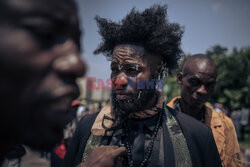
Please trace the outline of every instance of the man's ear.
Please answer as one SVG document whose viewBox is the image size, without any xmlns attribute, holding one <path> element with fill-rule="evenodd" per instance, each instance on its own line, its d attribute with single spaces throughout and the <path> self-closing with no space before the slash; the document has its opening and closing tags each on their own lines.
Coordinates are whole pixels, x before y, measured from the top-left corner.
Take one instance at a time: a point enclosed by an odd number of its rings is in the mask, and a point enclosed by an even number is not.
<svg viewBox="0 0 250 167">
<path fill-rule="evenodd" d="M 154 75 L 156 78 L 157 79 L 158 79 L 158 75 L 161 73 L 162 65 L 158 64 L 160 65 L 157 65 L 154 71 L 155 71 Z"/>
<path fill-rule="evenodd" d="M 182 84 L 183 74 L 184 73 L 180 72 L 177 74 L 177 83 L 181 85 Z"/>
<path fill-rule="evenodd" d="M 158 64 L 160 65 L 157 65 L 157 72 L 159 73 L 163 72 L 161 71 L 162 69 L 162 65 Z"/>
</svg>

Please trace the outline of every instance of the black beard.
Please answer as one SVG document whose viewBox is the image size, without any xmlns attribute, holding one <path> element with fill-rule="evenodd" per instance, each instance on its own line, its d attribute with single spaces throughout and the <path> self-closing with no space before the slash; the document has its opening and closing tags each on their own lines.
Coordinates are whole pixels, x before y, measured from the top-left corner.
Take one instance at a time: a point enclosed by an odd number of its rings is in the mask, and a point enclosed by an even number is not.
<svg viewBox="0 0 250 167">
<path fill-rule="evenodd" d="M 116 94 L 114 90 L 112 90 L 112 103 L 115 109 L 124 111 L 127 114 L 135 112 L 142 111 L 145 109 L 146 104 L 155 96 L 156 90 L 154 89 L 146 89 L 134 94 L 130 100 L 119 100 L 116 98 Z"/>
</svg>

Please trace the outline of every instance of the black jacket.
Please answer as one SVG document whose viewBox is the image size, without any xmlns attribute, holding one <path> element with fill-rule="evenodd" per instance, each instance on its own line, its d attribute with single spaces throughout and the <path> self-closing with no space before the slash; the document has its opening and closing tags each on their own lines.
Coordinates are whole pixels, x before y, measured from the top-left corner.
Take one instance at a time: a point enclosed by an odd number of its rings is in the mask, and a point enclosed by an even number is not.
<svg viewBox="0 0 250 167">
<path fill-rule="evenodd" d="M 211 129 L 207 126 L 198 121 L 191 117 L 181 112 L 173 112 L 173 109 L 169 108 L 168 109 L 176 118 L 179 123 L 183 133 L 186 139 L 190 154 L 192 162 L 193 167 L 217 167 L 221 166 L 220 157 L 215 143 Z M 64 159 L 63 167 L 70 167 L 77 166 L 81 161 L 84 149 L 87 141 L 90 135 L 92 126 L 98 113 L 96 113 L 91 115 L 87 115 L 83 117 L 79 124 L 72 141 Z M 165 129 L 164 140 L 165 146 L 164 150 L 165 154 L 164 153 L 165 164 L 170 167 L 175 166 L 175 161 L 174 156 L 173 147 L 170 141 L 170 137 L 167 131 Z"/>
</svg>

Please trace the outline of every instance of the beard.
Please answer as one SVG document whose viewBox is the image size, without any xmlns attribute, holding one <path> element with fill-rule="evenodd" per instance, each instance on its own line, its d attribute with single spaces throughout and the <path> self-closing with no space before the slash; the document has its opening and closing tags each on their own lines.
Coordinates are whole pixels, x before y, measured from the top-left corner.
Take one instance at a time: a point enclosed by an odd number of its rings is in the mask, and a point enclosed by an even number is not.
<svg viewBox="0 0 250 167">
<path fill-rule="evenodd" d="M 156 90 L 154 89 L 145 89 L 147 90 L 142 90 L 138 92 L 133 94 L 129 100 L 119 100 L 116 98 L 116 94 L 115 90 L 112 90 L 112 103 L 115 109 L 117 109 L 117 111 L 119 111 L 121 110 L 125 112 L 124 114 L 135 113 L 133 112 L 143 111 L 148 103 L 154 96 L 156 94 Z"/>
</svg>

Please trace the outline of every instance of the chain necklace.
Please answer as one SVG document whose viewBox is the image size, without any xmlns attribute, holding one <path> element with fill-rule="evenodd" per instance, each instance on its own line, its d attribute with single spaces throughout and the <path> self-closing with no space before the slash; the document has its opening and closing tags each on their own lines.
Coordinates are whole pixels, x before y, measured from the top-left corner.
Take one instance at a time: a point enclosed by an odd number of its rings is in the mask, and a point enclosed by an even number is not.
<svg viewBox="0 0 250 167">
<path fill-rule="evenodd" d="M 145 158 L 144 159 L 141 163 L 139 167 L 144 167 L 146 164 L 151 155 L 153 148 L 155 139 L 158 133 L 158 131 L 160 126 L 161 118 L 162 120 L 163 111 L 160 111 L 158 120 L 156 125 L 153 131 L 153 136 L 151 141 L 150 141 L 149 145 L 146 150 Z M 132 154 L 132 148 L 131 144 L 127 141 L 125 144 L 126 147 L 128 151 L 128 166 L 130 167 L 134 167 L 133 163 Z M 126 125 L 125 128 L 125 133 L 128 138 L 128 131 L 129 131 Z"/>
</svg>

